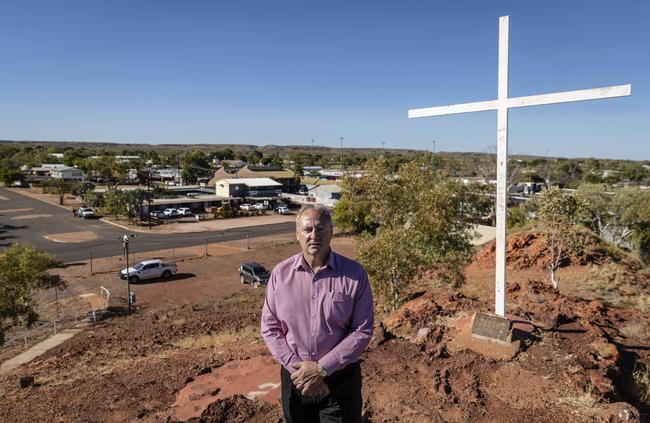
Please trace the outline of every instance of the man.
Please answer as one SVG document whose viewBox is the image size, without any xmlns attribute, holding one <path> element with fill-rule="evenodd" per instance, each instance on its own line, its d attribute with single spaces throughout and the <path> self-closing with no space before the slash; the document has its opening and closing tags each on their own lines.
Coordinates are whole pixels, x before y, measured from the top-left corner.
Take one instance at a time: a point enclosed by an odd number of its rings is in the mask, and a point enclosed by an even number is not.
<svg viewBox="0 0 650 423">
<path fill-rule="evenodd" d="M 374 317 L 372 295 L 366 272 L 360 264 L 330 250 L 333 226 L 329 210 L 319 205 L 305 205 L 298 213 L 296 223 L 296 237 L 303 251 L 280 263 L 273 269 L 267 287 L 261 322 L 262 335 L 271 353 L 281 365 L 282 403 L 285 420 L 289 423 L 332 422 L 360 422 L 362 406 L 360 356 L 372 338 Z"/>
</svg>

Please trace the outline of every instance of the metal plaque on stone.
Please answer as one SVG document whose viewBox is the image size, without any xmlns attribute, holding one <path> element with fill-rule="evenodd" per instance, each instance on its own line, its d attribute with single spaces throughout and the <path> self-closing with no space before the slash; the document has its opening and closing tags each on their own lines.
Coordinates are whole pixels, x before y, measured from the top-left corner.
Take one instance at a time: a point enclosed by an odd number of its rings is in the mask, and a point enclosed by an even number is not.
<svg viewBox="0 0 650 423">
<path fill-rule="evenodd" d="M 477 313 L 473 319 L 471 336 L 474 338 L 490 341 L 505 345 L 510 345 L 512 337 L 512 322 L 508 319 L 497 316 L 484 313 Z"/>
</svg>

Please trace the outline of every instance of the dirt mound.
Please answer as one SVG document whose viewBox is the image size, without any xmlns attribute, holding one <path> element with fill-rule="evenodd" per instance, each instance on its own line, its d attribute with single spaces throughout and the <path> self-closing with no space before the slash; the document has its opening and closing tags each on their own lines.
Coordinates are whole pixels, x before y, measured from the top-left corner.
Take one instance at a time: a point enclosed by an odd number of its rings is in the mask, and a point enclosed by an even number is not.
<svg viewBox="0 0 650 423">
<path fill-rule="evenodd" d="M 241 395 L 235 395 L 235 396 L 220 400 L 213 403 L 207 408 L 199 418 L 189 420 L 189 422 L 198 423 L 266 423 L 281 422 L 282 420 L 280 409 L 277 407 L 261 401 L 251 400 Z"/>
<path fill-rule="evenodd" d="M 532 334 L 522 345 L 523 352 L 513 361 L 494 361 L 468 350 L 456 352 L 452 341 L 458 332 L 455 324 L 462 316 L 477 311 L 489 311 L 490 305 L 466 297 L 461 294 L 440 289 L 420 295 L 386 317 L 381 323 L 381 330 L 368 355 L 368 361 L 381 349 L 384 363 L 395 354 L 401 358 L 399 372 L 411 372 L 400 387 L 385 388 L 394 392 L 390 400 L 408 402 L 404 387 L 411 383 L 419 386 L 417 373 L 423 372 L 429 379 L 427 395 L 443 396 L 437 400 L 436 413 L 423 414 L 426 407 L 412 411 L 418 415 L 426 415 L 429 421 L 462 421 L 461 415 L 454 415 L 454 404 L 463 404 L 464 417 L 471 415 L 473 420 L 480 421 L 488 410 L 501 421 L 587 421 L 600 418 L 617 407 L 607 405 L 614 402 L 626 402 L 622 407 L 632 416 L 639 416 L 638 410 L 627 402 L 640 406 L 645 415 L 647 408 L 630 388 L 634 384 L 633 369 L 648 362 L 647 350 L 633 344 L 628 347 L 625 338 L 617 328 L 625 321 L 647 321 L 649 317 L 638 311 L 612 308 L 601 301 L 581 299 L 563 295 L 542 282 L 532 280 L 508 285 L 509 312 L 537 326 Z M 576 416 L 569 409 L 577 403 L 590 404 Z M 369 401 L 370 412 L 386 416 L 387 410 L 377 410 L 376 402 Z M 404 349 L 404 341 L 414 346 L 410 353 L 390 351 L 395 348 Z M 387 386 L 382 377 L 370 376 L 375 384 Z M 556 411 L 541 410 L 540 404 L 554 405 Z M 527 411 L 523 414 L 511 414 L 515 409 Z M 559 399 L 565 402 L 566 408 L 556 405 Z M 386 393 L 375 393 L 385 402 Z M 410 362 L 417 356 L 417 365 Z M 494 403 L 497 398 L 503 403 Z M 633 418 L 623 421 L 638 421 Z"/>
</svg>

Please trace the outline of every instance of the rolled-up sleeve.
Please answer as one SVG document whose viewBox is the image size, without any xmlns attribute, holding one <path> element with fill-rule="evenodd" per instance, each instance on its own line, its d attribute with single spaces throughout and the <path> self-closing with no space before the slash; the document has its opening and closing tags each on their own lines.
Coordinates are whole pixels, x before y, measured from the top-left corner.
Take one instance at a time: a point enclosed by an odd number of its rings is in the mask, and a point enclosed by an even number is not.
<svg viewBox="0 0 650 423">
<path fill-rule="evenodd" d="M 374 317 L 373 300 L 372 293 L 367 274 L 364 269 L 360 277 L 358 288 L 355 294 L 354 307 L 352 314 L 349 333 L 335 347 L 321 358 L 318 362 L 330 374 L 342 368 L 351 363 L 358 361 L 362 353 L 369 344 L 373 334 Z"/>
<path fill-rule="evenodd" d="M 286 340 L 285 333 L 281 321 L 277 318 L 275 297 L 276 289 L 276 279 L 274 273 L 272 273 L 269 280 L 266 288 L 264 305 L 263 306 L 261 321 L 261 334 L 269 350 L 275 359 L 286 369 L 292 374 L 296 369 L 291 368 L 291 364 L 301 361 L 295 353 L 290 348 Z"/>
</svg>

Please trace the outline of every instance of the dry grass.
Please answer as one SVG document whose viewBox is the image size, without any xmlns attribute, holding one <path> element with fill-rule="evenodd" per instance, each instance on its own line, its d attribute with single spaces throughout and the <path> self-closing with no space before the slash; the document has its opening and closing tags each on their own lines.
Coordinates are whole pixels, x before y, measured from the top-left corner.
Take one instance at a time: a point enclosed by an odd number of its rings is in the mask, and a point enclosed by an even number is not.
<svg viewBox="0 0 650 423">
<path fill-rule="evenodd" d="M 596 390 L 593 386 L 589 385 L 583 393 L 579 395 L 566 397 L 560 399 L 560 402 L 564 403 L 574 408 L 579 409 L 590 409 L 597 404 L 601 400 L 602 396 L 596 394 Z"/>
<path fill-rule="evenodd" d="M 642 294 L 637 295 L 626 298 L 618 302 L 617 306 L 621 308 L 634 309 L 638 310 L 642 312 L 647 312 L 650 308 L 650 295 L 642 293 Z"/>
<path fill-rule="evenodd" d="M 467 312 L 460 311 L 456 313 L 448 316 L 444 316 L 438 315 L 436 318 L 435 324 L 438 326 L 442 326 L 448 328 L 454 328 L 457 320 L 467 316 Z"/>
<path fill-rule="evenodd" d="M 644 341 L 650 340 L 650 324 L 647 322 L 640 323 L 631 323 L 624 326 L 620 329 L 621 333 L 625 336 L 631 338 L 638 339 Z"/>
<path fill-rule="evenodd" d="M 258 326 L 249 326 L 239 330 L 232 330 L 224 331 L 214 334 L 210 334 L 188 337 L 174 343 L 174 345 L 184 349 L 188 349 L 207 348 L 219 346 L 235 342 L 247 341 L 251 342 L 260 340 L 261 337 Z"/>
<path fill-rule="evenodd" d="M 633 378 L 635 383 L 635 389 L 639 398 L 639 400 L 647 404 L 650 404 L 650 373 L 646 367 L 640 364 L 635 367 L 633 374 Z"/>
</svg>

